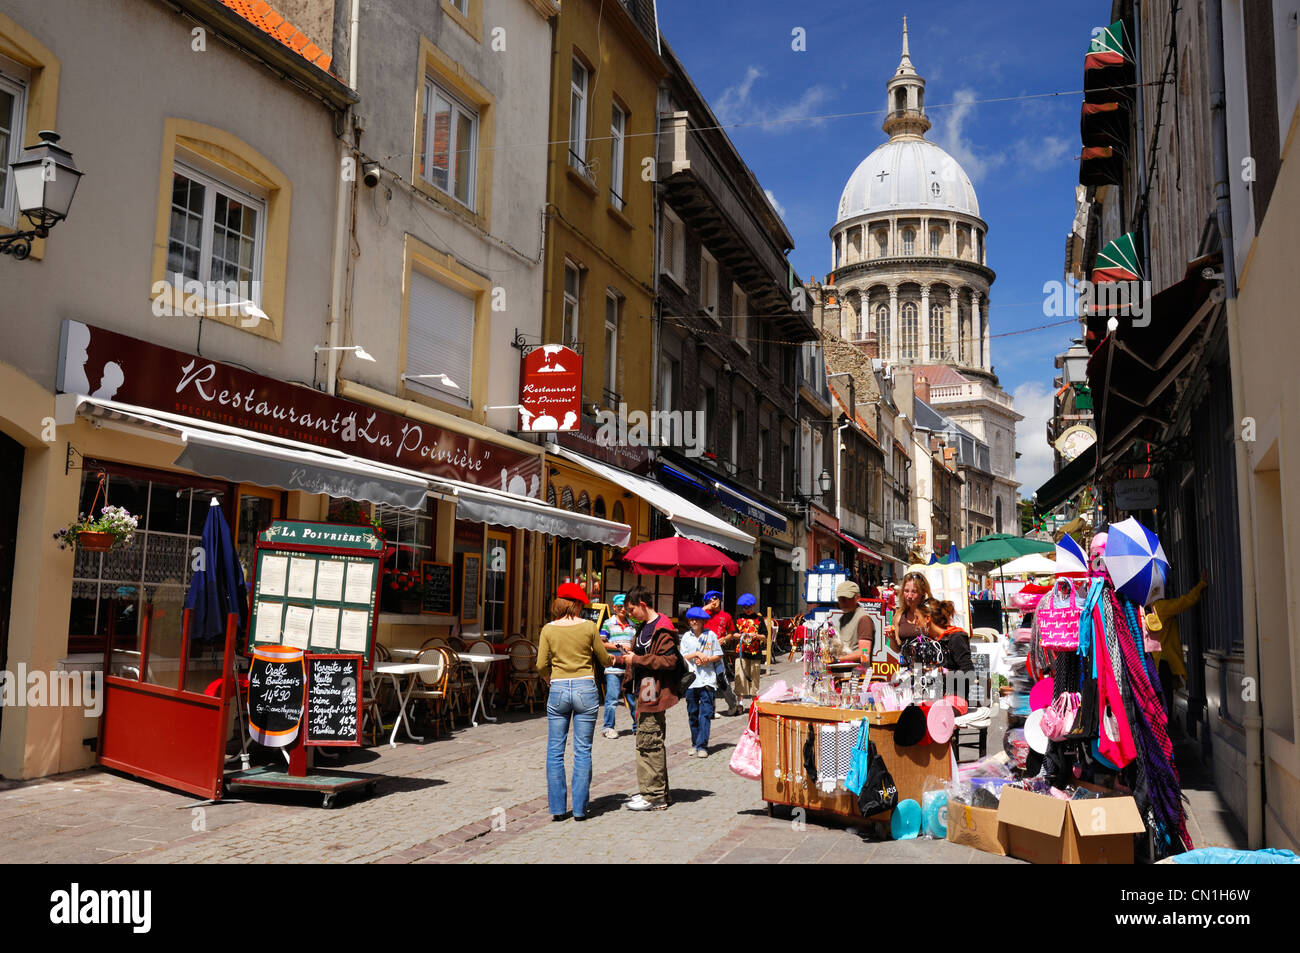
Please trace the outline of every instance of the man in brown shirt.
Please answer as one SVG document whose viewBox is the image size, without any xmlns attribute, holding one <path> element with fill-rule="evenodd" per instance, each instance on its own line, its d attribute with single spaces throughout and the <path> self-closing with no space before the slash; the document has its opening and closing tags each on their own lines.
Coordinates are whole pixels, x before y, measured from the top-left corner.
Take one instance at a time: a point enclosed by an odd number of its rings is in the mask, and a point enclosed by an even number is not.
<svg viewBox="0 0 1300 953">
<path fill-rule="evenodd" d="M 636 753 L 639 793 L 628 801 L 626 806 L 633 811 L 664 810 L 671 804 L 666 758 L 666 711 L 678 702 L 676 679 L 678 660 L 678 637 L 672 621 L 652 608 L 653 595 L 644 587 L 636 586 L 626 594 L 625 602 L 630 616 L 638 623 L 638 632 L 624 659 L 626 670 L 624 685 L 636 698 Z"/>
<path fill-rule="evenodd" d="M 840 614 L 835 620 L 836 637 L 832 642 L 831 652 L 842 662 L 856 662 L 870 667 L 875 635 L 874 621 L 859 602 L 860 589 L 857 583 L 847 580 L 837 585 L 836 594 Z"/>
</svg>

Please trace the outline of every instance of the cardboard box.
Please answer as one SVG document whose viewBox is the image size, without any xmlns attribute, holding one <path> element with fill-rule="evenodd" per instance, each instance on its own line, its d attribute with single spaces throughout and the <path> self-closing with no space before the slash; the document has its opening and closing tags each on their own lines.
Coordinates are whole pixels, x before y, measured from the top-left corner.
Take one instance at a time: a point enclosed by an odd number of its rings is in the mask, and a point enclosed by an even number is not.
<svg viewBox="0 0 1300 953">
<path fill-rule="evenodd" d="M 1035 863 L 1094 864 L 1132 864 L 1134 855 L 1134 835 L 1144 832 L 1145 828 L 1133 797 L 1127 796 L 1068 801 L 1013 788 L 1003 788 L 997 815 L 999 835 L 1011 856 Z"/>
<path fill-rule="evenodd" d="M 954 843 L 972 847 L 993 854 L 1007 856 L 1006 846 L 1001 837 L 997 809 L 977 807 L 950 801 L 947 808 L 947 839 Z"/>
</svg>

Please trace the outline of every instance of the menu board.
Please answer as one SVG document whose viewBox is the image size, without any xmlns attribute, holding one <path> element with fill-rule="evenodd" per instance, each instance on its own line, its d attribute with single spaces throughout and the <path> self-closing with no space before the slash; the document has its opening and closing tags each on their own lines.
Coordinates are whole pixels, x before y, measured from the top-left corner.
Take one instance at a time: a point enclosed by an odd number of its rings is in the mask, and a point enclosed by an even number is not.
<svg viewBox="0 0 1300 953">
<path fill-rule="evenodd" d="M 482 556 L 476 553 L 461 553 L 462 563 L 460 622 L 465 623 L 477 623 L 479 619 L 480 584 Z"/>
<path fill-rule="evenodd" d="M 292 661 L 281 661 L 268 657 L 255 657 L 251 664 L 249 678 L 249 732 L 252 740 L 269 747 L 284 747 L 293 743 L 297 736 L 303 712 L 304 673 L 301 654 Z"/>
<path fill-rule="evenodd" d="M 308 654 L 306 658 L 306 721 L 304 744 L 311 746 L 360 746 L 362 742 L 361 733 L 361 698 L 362 656 L 353 654 Z"/>
<path fill-rule="evenodd" d="M 454 613 L 453 598 L 453 568 L 451 563 L 424 561 L 421 565 L 422 578 L 421 599 L 421 613 L 449 615 Z"/>
<path fill-rule="evenodd" d="M 281 644 L 315 652 L 354 652 L 369 658 L 372 646 L 383 543 L 362 527 L 334 527 L 329 524 L 282 524 L 278 521 L 259 538 L 253 581 L 252 612 L 248 637 L 249 647 L 265 644 Z M 311 545 L 347 535 L 342 546 Z M 311 538 L 287 543 L 294 531 L 303 536 L 311 529 Z"/>
</svg>

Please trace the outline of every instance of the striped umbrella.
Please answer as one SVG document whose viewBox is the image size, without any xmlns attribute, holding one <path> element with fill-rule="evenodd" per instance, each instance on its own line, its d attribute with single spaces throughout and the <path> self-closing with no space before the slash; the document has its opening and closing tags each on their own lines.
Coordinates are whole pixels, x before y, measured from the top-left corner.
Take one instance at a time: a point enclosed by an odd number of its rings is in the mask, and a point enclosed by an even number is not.
<svg viewBox="0 0 1300 953">
<path fill-rule="evenodd" d="M 1131 517 L 1109 527 L 1103 562 L 1117 590 L 1139 605 L 1146 606 L 1163 597 L 1170 564 L 1155 534 Z"/>
<path fill-rule="evenodd" d="M 1057 575 L 1080 575 L 1085 576 L 1089 574 L 1088 558 L 1077 541 L 1067 534 L 1056 545 L 1056 567 L 1055 571 Z"/>
</svg>

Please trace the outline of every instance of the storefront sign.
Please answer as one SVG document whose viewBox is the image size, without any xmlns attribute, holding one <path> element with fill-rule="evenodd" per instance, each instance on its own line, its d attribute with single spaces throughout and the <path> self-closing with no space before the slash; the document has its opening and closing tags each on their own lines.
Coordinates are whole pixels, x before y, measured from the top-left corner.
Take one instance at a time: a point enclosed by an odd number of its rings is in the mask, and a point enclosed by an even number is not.
<svg viewBox="0 0 1300 953">
<path fill-rule="evenodd" d="M 264 541 L 274 543 L 293 543 L 340 548 L 351 548 L 367 550 L 382 550 L 384 543 L 373 529 L 368 527 L 331 524 L 285 521 L 277 520 L 259 536 Z"/>
<path fill-rule="evenodd" d="M 520 406 L 520 430 L 531 432 L 571 431 L 580 427 L 582 387 L 582 357 L 570 348 L 559 345 L 543 345 L 528 352 L 523 358 L 519 402 Z"/>
<path fill-rule="evenodd" d="M 131 404 L 324 447 L 369 460 L 536 498 L 541 484 L 541 458 L 492 443 L 265 376 L 74 321 L 64 321 L 57 387 L 60 391 Z"/>
<path fill-rule="evenodd" d="M 1117 509 L 1132 511 L 1153 509 L 1159 505 L 1159 489 L 1157 481 L 1153 479 L 1118 480 L 1114 485 L 1114 501 Z"/>
<path fill-rule="evenodd" d="M 905 521 L 893 521 L 891 524 L 891 535 L 895 538 L 901 539 L 914 538 L 918 535 L 918 529 L 915 525 Z"/>
</svg>

